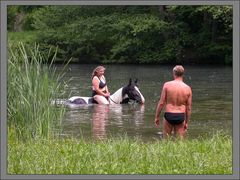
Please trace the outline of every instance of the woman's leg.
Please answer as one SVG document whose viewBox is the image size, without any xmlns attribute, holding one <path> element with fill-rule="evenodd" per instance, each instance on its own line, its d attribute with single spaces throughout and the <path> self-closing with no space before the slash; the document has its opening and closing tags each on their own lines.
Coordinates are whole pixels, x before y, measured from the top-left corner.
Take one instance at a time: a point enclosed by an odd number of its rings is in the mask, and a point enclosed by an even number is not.
<svg viewBox="0 0 240 180">
<path fill-rule="evenodd" d="M 109 104 L 109 101 L 104 97 L 100 95 L 95 95 L 94 97 L 94 101 L 95 99 L 98 103 L 99 104 Z"/>
</svg>

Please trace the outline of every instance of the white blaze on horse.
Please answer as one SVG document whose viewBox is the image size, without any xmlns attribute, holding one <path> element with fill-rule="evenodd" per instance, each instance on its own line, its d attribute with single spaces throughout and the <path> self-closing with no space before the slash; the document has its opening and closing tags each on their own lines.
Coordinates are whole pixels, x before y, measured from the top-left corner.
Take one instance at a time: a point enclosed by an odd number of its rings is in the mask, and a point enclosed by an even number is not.
<svg viewBox="0 0 240 180">
<path fill-rule="evenodd" d="M 113 94 L 109 97 L 109 100 L 110 104 L 123 104 L 131 102 L 135 102 L 140 104 L 144 104 L 145 100 L 142 94 L 139 89 L 137 84 L 137 80 L 136 80 L 133 82 L 131 78 L 128 85 L 119 89 Z M 66 101 L 67 106 L 68 105 L 73 105 L 90 104 L 97 104 L 97 102 L 92 98 L 94 97 L 88 97 L 74 96 L 70 98 Z"/>
</svg>

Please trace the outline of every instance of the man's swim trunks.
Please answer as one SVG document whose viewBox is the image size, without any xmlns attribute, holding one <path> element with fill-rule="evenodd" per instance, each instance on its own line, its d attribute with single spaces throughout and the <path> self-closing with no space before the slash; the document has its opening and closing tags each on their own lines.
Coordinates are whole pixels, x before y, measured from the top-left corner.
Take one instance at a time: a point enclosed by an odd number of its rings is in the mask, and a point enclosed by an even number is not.
<svg viewBox="0 0 240 180">
<path fill-rule="evenodd" d="M 165 112 L 164 115 L 164 117 L 170 124 L 175 125 L 181 124 L 185 119 L 185 113 L 175 113 Z"/>
</svg>

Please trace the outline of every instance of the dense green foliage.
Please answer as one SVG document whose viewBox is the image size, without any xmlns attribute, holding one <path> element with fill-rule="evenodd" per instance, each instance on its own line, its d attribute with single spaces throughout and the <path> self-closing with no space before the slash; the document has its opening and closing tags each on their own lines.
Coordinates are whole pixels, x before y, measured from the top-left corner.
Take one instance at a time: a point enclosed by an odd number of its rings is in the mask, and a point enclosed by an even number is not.
<svg viewBox="0 0 240 180">
<path fill-rule="evenodd" d="M 7 96 L 8 116 L 8 128 L 14 130 L 18 138 L 26 140 L 33 138 L 46 138 L 50 137 L 55 128 L 60 126 L 62 116 L 64 112 L 64 108 L 57 108 L 55 106 L 51 106 L 51 100 L 60 98 L 63 93 L 64 87 L 64 82 L 60 82 L 63 73 L 57 73 L 54 67 L 45 64 L 48 57 L 38 51 L 39 46 L 29 48 L 21 43 L 14 44 L 14 49 L 10 43 L 8 48 L 9 52 L 8 61 L 8 92 Z"/>
<path fill-rule="evenodd" d="M 231 137 L 219 133 L 207 138 L 178 141 L 162 141 L 157 140 L 153 142 L 146 143 L 137 139 L 135 140 L 124 137 L 117 139 L 110 139 L 105 141 L 87 142 L 83 140 L 73 139 L 54 139 L 47 141 L 40 140 L 24 142 L 16 140 L 13 136 L 9 138 L 8 155 L 8 174 L 53 174 L 68 175 L 73 174 L 77 175 L 96 174 L 147 174 L 178 174 L 191 175 L 195 174 L 210 175 L 232 175 L 232 142 Z"/>
<path fill-rule="evenodd" d="M 58 47 L 58 58 L 65 59 L 73 58 L 82 63 L 197 63 L 232 64 L 232 6 L 42 6 L 23 10 L 31 17 L 27 24 L 33 29 L 38 30 L 37 41 L 47 47 L 51 45 Z M 9 9 L 9 18 L 13 16 Z M 9 30 L 11 30 L 11 21 L 9 21 Z"/>
<path fill-rule="evenodd" d="M 8 44 L 12 47 L 17 47 L 19 43 L 22 43 L 26 45 L 33 45 L 36 43 L 32 43 L 37 41 L 37 35 L 36 37 L 37 31 L 21 31 L 19 32 L 8 32 Z"/>
<path fill-rule="evenodd" d="M 7 8 L 7 29 L 13 31 L 20 31 L 24 30 L 29 31 L 34 30 L 33 24 L 34 20 L 33 16 L 34 12 L 43 7 L 44 6 L 34 6 L 36 5 L 29 6 L 25 6 L 21 5 L 17 6 L 10 6 L 10 4 Z"/>
</svg>

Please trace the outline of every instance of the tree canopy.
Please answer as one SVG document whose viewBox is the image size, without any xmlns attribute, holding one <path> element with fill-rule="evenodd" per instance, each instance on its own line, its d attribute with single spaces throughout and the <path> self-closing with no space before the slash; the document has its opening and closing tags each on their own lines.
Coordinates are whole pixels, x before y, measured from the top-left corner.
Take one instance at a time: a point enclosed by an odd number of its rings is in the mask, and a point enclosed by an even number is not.
<svg viewBox="0 0 240 180">
<path fill-rule="evenodd" d="M 195 63 L 232 64 L 232 6 L 211 6 L 209 5 L 199 6 L 126 6 L 119 6 L 21 6 L 10 6 L 8 9 L 8 30 L 14 30 L 14 24 L 18 13 L 22 13 L 26 15 L 24 24 L 25 30 L 33 30 L 38 32 L 36 41 L 46 47 L 53 46 L 58 47 L 58 58 L 74 58 L 80 63 L 132 63 L 143 64 L 176 63 Z"/>
</svg>

